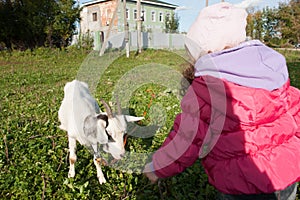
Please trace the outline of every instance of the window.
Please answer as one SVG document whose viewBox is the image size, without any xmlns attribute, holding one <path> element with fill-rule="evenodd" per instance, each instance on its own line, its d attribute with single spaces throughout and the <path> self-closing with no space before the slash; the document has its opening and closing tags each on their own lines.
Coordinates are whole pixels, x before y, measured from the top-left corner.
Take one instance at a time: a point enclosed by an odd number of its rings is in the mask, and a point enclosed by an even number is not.
<svg viewBox="0 0 300 200">
<path fill-rule="evenodd" d="M 163 13 L 160 12 L 159 15 L 159 22 L 163 22 L 164 21 L 163 18 Z"/>
<path fill-rule="evenodd" d="M 95 12 L 96 13 L 92 13 L 92 19 L 93 21 L 97 21 L 97 13 Z"/>
<path fill-rule="evenodd" d="M 151 13 L 151 21 L 154 22 L 156 21 L 156 13 L 157 12 L 153 11 Z"/>
<path fill-rule="evenodd" d="M 142 21 L 145 21 L 146 14 L 144 10 L 141 11 L 141 16 L 140 16 Z M 133 15 L 133 17 L 136 21 L 138 17 L 138 13 L 137 10 L 134 10 Z"/>
<path fill-rule="evenodd" d="M 137 10 L 134 10 L 133 14 L 134 16 L 135 21 L 137 18 Z"/>
<path fill-rule="evenodd" d="M 130 20 L 128 19 L 130 19 L 130 13 L 128 7 L 126 10 L 126 19 Z"/>
<path fill-rule="evenodd" d="M 146 19 L 146 14 L 145 10 L 142 10 L 141 17 L 142 21 L 145 21 Z"/>
</svg>

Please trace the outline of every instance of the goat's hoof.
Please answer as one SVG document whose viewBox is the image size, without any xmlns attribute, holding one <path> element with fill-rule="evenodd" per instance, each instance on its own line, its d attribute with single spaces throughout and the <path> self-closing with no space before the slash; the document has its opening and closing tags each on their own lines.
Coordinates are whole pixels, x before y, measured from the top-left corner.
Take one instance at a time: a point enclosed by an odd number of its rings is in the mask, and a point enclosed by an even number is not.
<svg viewBox="0 0 300 200">
<path fill-rule="evenodd" d="M 98 177 L 99 183 L 101 184 L 106 183 L 106 179 L 103 177 Z"/>
<path fill-rule="evenodd" d="M 75 176 L 75 172 L 69 172 L 68 174 L 68 178 L 74 178 Z"/>
</svg>

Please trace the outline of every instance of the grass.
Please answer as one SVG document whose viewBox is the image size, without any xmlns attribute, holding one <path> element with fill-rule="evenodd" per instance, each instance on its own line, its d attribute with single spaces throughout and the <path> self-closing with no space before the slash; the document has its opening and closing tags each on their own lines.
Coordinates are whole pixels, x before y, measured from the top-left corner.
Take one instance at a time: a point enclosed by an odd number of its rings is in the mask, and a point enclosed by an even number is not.
<svg viewBox="0 0 300 200">
<path fill-rule="evenodd" d="M 180 175 L 164 180 L 159 185 L 150 185 L 147 179 L 137 172 L 129 173 L 116 168 L 104 167 L 103 171 L 108 180 L 108 184 L 100 185 L 97 180 L 95 168 L 92 161 L 92 157 L 84 147 L 78 146 L 78 161 L 76 165 L 76 175 L 74 179 L 67 179 L 68 167 L 68 161 L 67 140 L 66 133 L 58 129 L 57 113 L 63 96 L 63 88 L 65 83 L 76 78 L 84 80 L 91 83 L 96 99 L 102 97 L 108 101 L 114 102 L 114 94 L 120 95 L 123 109 L 128 108 L 128 112 L 137 116 L 146 116 L 143 125 L 159 125 L 160 129 L 149 130 L 156 136 L 149 138 L 130 137 L 126 149 L 131 152 L 142 153 L 146 154 L 158 148 L 171 128 L 175 115 L 180 112 L 179 104 L 180 100 L 178 85 L 178 74 L 179 66 L 186 61 L 177 54 L 166 51 L 147 50 L 140 55 L 131 54 L 130 58 L 112 52 L 111 56 L 100 58 L 94 53 L 72 49 L 65 51 L 46 49 L 38 49 L 33 51 L 17 52 L 10 53 L 0 52 L 0 95 L 1 101 L 0 108 L 1 112 L 0 137 L 0 199 L 163 199 L 213 199 L 215 194 L 213 187 L 208 184 L 206 175 L 199 165 L 199 161 Z M 300 67 L 299 52 L 293 52 L 283 51 L 287 58 L 292 85 L 300 88 Z M 142 164 L 148 158 L 143 157 L 131 166 L 124 166 L 129 170 L 141 169 Z M 95 67 L 97 71 L 92 71 L 89 66 Z M 157 71 L 158 66 L 163 71 Z M 139 73 L 143 74 L 139 80 Z"/>
<path fill-rule="evenodd" d="M 280 50 L 280 54 L 281 53 L 286 57 L 289 73 L 291 84 L 293 86 L 300 88 L 300 69 L 299 71 L 300 65 L 300 51 L 282 50 Z"/>
</svg>

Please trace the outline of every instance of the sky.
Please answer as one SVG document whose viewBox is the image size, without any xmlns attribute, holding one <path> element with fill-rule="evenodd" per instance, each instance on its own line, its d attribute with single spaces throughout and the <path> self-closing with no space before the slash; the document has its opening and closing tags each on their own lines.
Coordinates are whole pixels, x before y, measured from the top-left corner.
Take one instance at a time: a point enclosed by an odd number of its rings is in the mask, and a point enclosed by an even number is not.
<svg viewBox="0 0 300 200">
<path fill-rule="evenodd" d="M 193 22 L 196 18 L 200 10 L 205 7 L 206 1 L 207 0 L 159 0 L 162 1 L 179 6 L 178 10 L 176 10 L 176 12 L 179 17 L 179 26 L 180 24 L 179 31 L 182 32 L 186 32 L 190 29 L 189 28 Z M 288 0 L 225 0 L 225 2 L 228 2 L 234 4 L 241 4 L 241 3 L 245 4 L 250 3 L 258 9 L 261 9 L 267 6 L 271 8 L 276 7 L 278 6 L 279 2 L 285 2 Z M 209 5 L 210 5 L 217 3 L 222 1 L 220 0 L 209 0 Z M 80 0 L 80 4 L 81 3 L 91 0 Z"/>
<path fill-rule="evenodd" d="M 180 6 L 178 10 L 175 12 L 178 14 L 179 18 L 180 28 L 180 32 L 186 32 L 190 29 L 189 28 L 198 15 L 199 11 L 203 8 L 205 7 L 206 1 L 207 0 L 164 0 L 162 1 Z M 261 9 L 267 6 L 271 8 L 276 7 L 278 6 L 279 2 L 287 2 L 284 0 L 245 0 L 247 1 L 239 0 L 225 0 L 225 2 L 228 2 L 234 4 L 246 3 L 250 2 L 254 4 L 251 4 L 257 8 L 257 9 Z M 221 0 L 209 0 L 209 5 L 210 5 L 221 2 Z"/>
</svg>

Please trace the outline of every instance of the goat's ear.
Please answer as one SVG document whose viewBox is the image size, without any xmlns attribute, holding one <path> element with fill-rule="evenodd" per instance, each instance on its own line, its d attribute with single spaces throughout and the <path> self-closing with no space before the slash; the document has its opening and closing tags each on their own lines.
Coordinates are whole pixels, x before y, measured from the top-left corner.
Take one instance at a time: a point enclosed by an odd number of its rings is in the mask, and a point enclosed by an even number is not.
<svg viewBox="0 0 300 200">
<path fill-rule="evenodd" d="M 97 116 L 97 120 L 103 120 L 105 123 L 105 128 L 107 128 L 109 122 L 108 121 L 108 116 L 104 114 L 100 114 L 98 115 Z"/>
<path fill-rule="evenodd" d="M 127 115 L 124 116 L 127 122 L 132 122 L 139 121 L 144 119 L 144 117 L 138 117 Z"/>
<path fill-rule="evenodd" d="M 88 136 L 96 137 L 97 131 L 97 119 L 96 117 L 92 115 L 88 115 L 85 119 L 84 121 L 83 130 L 85 135 Z"/>
<path fill-rule="evenodd" d="M 108 138 L 108 142 L 115 142 L 115 141 L 112 137 L 107 131 L 106 128 L 107 128 L 109 123 L 108 120 L 108 116 L 104 114 L 101 114 L 97 115 L 97 120 L 102 120 L 105 124 L 104 129 L 105 127 L 105 132 Z"/>
</svg>

